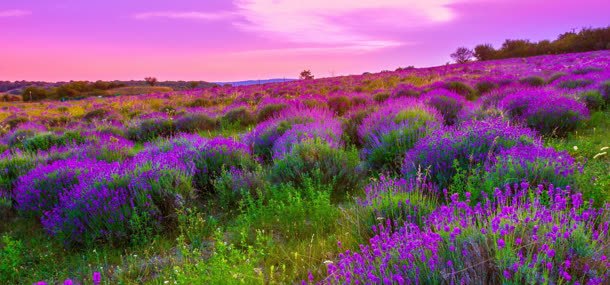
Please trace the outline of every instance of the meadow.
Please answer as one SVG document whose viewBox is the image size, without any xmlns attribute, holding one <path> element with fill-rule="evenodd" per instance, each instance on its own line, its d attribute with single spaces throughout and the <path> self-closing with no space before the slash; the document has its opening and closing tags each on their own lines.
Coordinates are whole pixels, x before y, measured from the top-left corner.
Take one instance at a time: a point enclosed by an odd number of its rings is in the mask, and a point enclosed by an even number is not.
<svg viewBox="0 0 610 285">
<path fill-rule="evenodd" d="M 402 68 L 378 73 L 236 87 L 214 87 L 192 90 L 67 101 L 0 102 L 0 282 L 4 284 L 492 284 L 610 284 L 610 51 L 590 52 L 485 61 L 426 68 Z"/>
</svg>

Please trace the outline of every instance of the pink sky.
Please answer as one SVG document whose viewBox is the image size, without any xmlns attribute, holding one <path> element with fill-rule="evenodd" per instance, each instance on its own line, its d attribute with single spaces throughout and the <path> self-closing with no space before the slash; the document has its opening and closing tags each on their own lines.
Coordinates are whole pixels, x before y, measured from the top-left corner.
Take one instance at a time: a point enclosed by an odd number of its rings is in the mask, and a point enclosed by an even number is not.
<svg viewBox="0 0 610 285">
<path fill-rule="evenodd" d="M 272 78 L 295 78 L 302 69 L 310 69 L 318 77 L 372 72 L 411 65 L 420 67 L 444 64 L 449 61 L 449 54 L 459 46 L 471 47 L 479 43 L 491 43 L 497 47 L 507 38 L 536 40 L 553 39 L 560 33 L 584 27 L 600 27 L 609 25 L 610 1 L 594 0 L 567 1 L 509 0 L 291 0 L 158 0 L 140 1 L 118 0 L 93 1 L 65 0 L 2 0 L 0 4 L 0 80 L 86 80 L 141 79 L 146 76 L 155 76 L 161 80 L 190 80 L 227 81 Z"/>
</svg>

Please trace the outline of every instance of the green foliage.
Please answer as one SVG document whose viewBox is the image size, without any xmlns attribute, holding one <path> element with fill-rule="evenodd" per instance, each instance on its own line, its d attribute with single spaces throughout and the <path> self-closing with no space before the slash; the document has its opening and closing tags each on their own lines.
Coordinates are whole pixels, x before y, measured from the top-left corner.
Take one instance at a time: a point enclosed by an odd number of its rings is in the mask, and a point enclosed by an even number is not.
<svg viewBox="0 0 610 285">
<path fill-rule="evenodd" d="M 181 240 L 194 248 L 203 248 L 209 238 L 213 236 L 215 230 L 218 226 L 218 221 L 212 216 L 205 216 L 203 212 L 199 211 L 195 208 L 183 208 L 178 211 L 177 219 L 178 221 L 178 231 L 179 231 Z"/>
<path fill-rule="evenodd" d="M 3 175 L 0 175 L 0 196 L 12 197 L 11 193 L 15 185 L 14 185 L 17 180 L 20 176 L 24 175 L 32 169 L 39 163 L 35 156 L 28 154 L 24 154 L 22 155 L 15 155 L 11 157 L 0 159 L 0 173 Z"/>
<path fill-rule="evenodd" d="M 256 121 L 260 123 L 261 122 L 273 117 L 274 116 L 278 114 L 288 106 L 285 104 L 268 104 L 258 110 L 256 116 Z"/>
<path fill-rule="evenodd" d="M 352 101 L 346 96 L 336 96 L 328 99 L 327 103 L 329 108 L 336 114 L 339 116 L 343 116 L 352 106 Z"/>
<path fill-rule="evenodd" d="M 198 98 L 192 101 L 187 104 L 188 107 L 209 107 L 213 105 L 213 103 L 211 100 L 204 98 Z"/>
<path fill-rule="evenodd" d="M 597 206 L 601 206 L 610 200 L 610 177 L 607 170 L 610 169 L 610 146 L 607 138 L 610 137 L 610 112 L 606 110 L 592 113 L 590 119 L 579 127 L 576 131 L 563 138 L 551 138 L 546 141 L 546 144 L 560 151 L 567 151 L 576 161 L 582 165 L 582 172 L 575 173 L 575 183 L 574 188 L 582 192 L 586 200 L 593 199 Z"/>
<path fill-rule="evenodd" d="M 590 85 L 594 82 L 592 80 L 582 79 L 576 79 L 572 80 L 567 80 L 562 82 L 557 85 L 561 88 L 568 89 L 573 89 L 585 87 Z"/>
<path fill-rule="evenodd" d="M 477 99 L 478 95 L 476 91 L 471 87 L 464 83 L 459 81 L 452 81 L 445 84 L 445 88 L 449 90 L 459 94 L 463 96 L 468 100 L 473 101 Z"/>
<path fill-rule="evenodd" d="M 218 202 L 223 211 L 230 213 L 237 209 L 242 200 L 247 196 L 257 197 L 259 192 L 265 188 L 267 183 L 264 179 L 264 175 L 260 168 L 255 171 L 232 169 L 230 170 L 224 169 L 218 178 L 215 179 L 213 183 L 215 191 L 218 197 Z"/>
<path fill-rule="evenodd" d="M 273 183 L 291 183 L 297 187 L 304 186 L 305 181 L 309 179 L 314 179 L 324 185 L 329 185 L 333 192 L 333 196 L 340 198 L 347 193 L 357 189 L 361 184 L 363 180 L 364 172 L 360 162 L 358 151 L 354 148 L 347 150 L 331 148 L 327 143 L 317 140 L 313 141 L 306 141 L 295 146 L 291 152 L 282 159 L 276 161 L 270 171 L 269 179 Z"/>
<path fill-rule="evenodd" d="M 546 83 L 544 79 L 544 78 L 537 76 L 528 76 L 530 77 L 526 77 L 519 80 L 520 83 L 534 87 L 537 87 L 545 85 Z"/>
<path fill-rule="evenodd" d="M 150 215 L 150 214 L 145 211 L 139 212 L 135 207 L 133 213 L 129 220 L 129 225 L 131 233 L 129 241 L 132 246 L 144 246 L 148 244 L 153 241 L 153 239 L 156 234 L 156 230 L 154 227 L 154 221 Z"/>
<path fill-rule="evenodd" d="M 7 235 L 3 235 L 0 241 L 0 282 L 7 284 L 15 284 L 20 282 L 22 275 L 22 267 L 25 261 L 24 257 L 26 249 L 22 242 L 14 239 Z"/>
<path fill-rule="evenodd" d="M 35 152 L 40 151 L 46 151 L 54 147 L 65 146 L 71 144 L 82 144 L 87 140 L 77 131 L 68 131 L 60 135 L 52 133 L 39 133 L 32 137 L 25 139 L 22 143 L 23 149 L 27 151 Z"/>
<path fill-rule="evenodd" d="M 358 129 L 362 123 L 365 118 L 374 111 L 374 108 L 365 108 L 367 109 L 360 110 L 352 114 L 348 117 L 342 122 L 343 136 L 343 140 L 349 144 L 355 145 L 357 147 L 362 147 L 362 141 L 358 134 Z"/>
<path fill-rule="evenodd" d="M 215 194 L 214 182 L 218 177 L 222 175 L 223 171 L 234 169 L 241 170 L 251 170 L 257 165 L 250 155 L 242 151 L 229 150 L 226 146 L 218 146 L 220 147 L 211 149 L 201 152 L 199 156 L 195 157 L 194 161 L 197 171 L 194 177 L 194 185 L 205 195 Z"/>
<path fill-rule="evenodd" d="M 586 105 L 588 109 L 594 111 L 598 110 L 602 110 L 606 108 L 610 100 L 605 99 L 599 91 L 595 90 L 590 90 L 584 92 L 580 94 L 580 98 Z M 607 98 L 610 99 L 610 97 Z"/>
<path fill-rule="evenodd" d="M 501 48 L 496 50 L 490 44 L 478 45 L 475 48 L 475 56 L 479 61 L 519 57 L 525 57 L 541 55 L 570 53 L 600 50 L 604 50 L 608 48 L 608 42 L 610 38 L 610 27 L 602 28 L 584 28 L 577 32 L 567 32 L 558 36 L 555 41 L 544 40 L 537 42 L 531 42 L 527 40 L 513 40 L 507 39 L 503 44 Z"/>
<path fill-rule="evenodd" d="M 208 116 L 204 114 L 189 114 L 180 118 L 175 121 L 175 128 L 177 132 L 194 133 L 200 131 L 209 131 L 213 130 L 217 128 L 217 122 L 215 119 Z"/>
<path fill-rule="evenodd" d="M 373 100 L 379 103 L 386 101 L 390 97 L 390 93 L 386 92 L 380 92 L 373 95 Z"/>
<path fill-rule="evenodd" d="M 251 242 L 256 238 L 257 232 L 262 231 L 266 232 L 281 240 L 299 240 L 308 239 L 315 235 L 322 235 L 333 230 L 335 226 L 334 222 L 340 210 L 331 203 L 331 196 L 332 188 L 327 185 L 320 184 L 306 177 L 299 188 L 284 184 L 272 187 L 264 193 L 264 197 L 257 199 L 252 198 L 246 199 L 244 212 L 236 220 L 236 231 L 245 237 L 247 241 Z"/>
<path fill-rule="evenodd" d="M 498 88 L 498 84 L 495 83 L 490 81 L 479 81 L 475 86 L 475 88 L 478 94 L 480 95 L 488 92 L 497 88 Z"/>
<path fill-rule="evenodd" d="M 139 142 L 144 142 L 153 140 L 159 137 L 169 137 L 175 133 L 175 128 L 174 121 L 170 119 L 148 119 L 141 121 L 138 125 L 130 126 L 126 132 L 126 136 L 130 139 Z"/>
<path fill-rule="evenodd" d="M 247 126 L 253 124 L 256 120 L 253 114 L 244 107 L 241 107 L 230 110 L 226 114 L 220 118 L 221 125 L 236 125 Z"/>
</svg>

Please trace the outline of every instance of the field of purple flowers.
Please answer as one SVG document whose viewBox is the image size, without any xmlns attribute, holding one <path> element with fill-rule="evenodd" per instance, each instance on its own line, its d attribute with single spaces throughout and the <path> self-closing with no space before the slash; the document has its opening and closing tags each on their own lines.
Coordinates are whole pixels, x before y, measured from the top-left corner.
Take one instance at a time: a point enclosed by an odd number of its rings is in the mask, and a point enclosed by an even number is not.
<svg viewBox="0 0 610 285">
<path fill-rule="evenodd" d="M 60 102 L 0 103 L 0 276 L 1 284 L 335 284 L 610 284 L 610 155 L 610 51 L 594 52 L 467 63 L 420 69 L 410 68 L 371 74 L 238 87 L 218 87 L 189 91 Z"/>
</svg>

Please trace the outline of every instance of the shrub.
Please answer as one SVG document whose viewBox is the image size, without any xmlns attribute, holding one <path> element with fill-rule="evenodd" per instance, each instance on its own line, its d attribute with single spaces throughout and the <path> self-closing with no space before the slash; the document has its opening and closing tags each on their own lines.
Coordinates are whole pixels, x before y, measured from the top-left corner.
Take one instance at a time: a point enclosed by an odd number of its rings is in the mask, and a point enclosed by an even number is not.
<svg viewBox="0 0 610 285">
<path fill-rule="evenodd" d="M 448 90 L 452 91 L 465 97 L 467 100 L 472 101 L 477 100 L 478 96 L 476 92 L 473 88 L 466 84 L 462 82 L 458 81 L 451 81 L 444 84 L 444 87 Z"/>
<path fill-rule="evenodd" d="M 109 113 L 107 110 L 103 109 L 94 109 L 96 110 L 92 110 L 86 113 L 83 117 L 84 120 L 91 121 L 97 119 L 102 119 L 106 117 Z"/>
<path fill-rule="evenodd" d="M 478 82 L 475 86 L 475 88 L 478 94 L 481 95 L 485 93 L 487 93 L 499 87 L 498 84 L 495 83 L 491 81 L 480 81 L 482 82 Z"/>
<path fill-rule="evenodd" d="M 0 196 L 10 199 L 13 199 L 13 191 L 15 184 L 19 178 L 24 175 L 32 169 L 38 164 L 38 159 L 36 156 L 28 154 L 13 154 L 15 155 L 4 157 L 0 157 Z"/>
<path fill-rule="evenodd" d="M 533 87 L 539 87 L 545 85 L 546 83 L 544 79 L 544 78 L 537 76 L 528 76 L 530 77 L 526 77 L 519 80 L 520 83 Z"/>
<path fill-rule="evenodd" d="M 573 184 L 576 165 L 573 158 L 566 152 L 558 152 L 551 148 L 546 148 L 539 146 L 517 146 L 512 148 L 503 150 L 497 154 L 495 158 L 486 163 L 484 181 L 486 191 L 490 193 L 496 188 L 501 188 L 508 184 L 513 184 L 525 181 L 532 185 L 552 185 L 556 187 L 565 187 Z"/>
<path fill-rule="evenodd" d="M 256 117 L 256 121 L 259 123 L 278 115 L 285 109 L 288 107 L 286 104 L 277 103 L 279 104 L 268 104 L 258 109 L 258 111 Z"/>
<path fill-rule="evenodd" d="M 434 90 L 425 95 L 425 100 L 426 104 L 433 107 L 440 112 L 446 125 L 452 125 L 456 124 L 458 120 L 458 116 L 467 105 L 467 101 L 461 96 L 455 93 L 445 90 Z"/>
<path fill-rule="evenodd" d="M 143 142 L 150 141 L 159 137 L 169 137 L 175 133 L 175 126 L 173 120 L 164 118 L 153 118 L 149 119 L 146 119 L 142 121 L 135 125 L 128 128 L 126 134 L 129 139 L 139 142 Z"/>
<path fill-rule="evenodd" d="M 3 260 L 0 264 L 0 281 L 8 283 L 19 283 L 22 274 L 20 271 L 26 261 L 26 256 L 27 250 L 22 241 L 16 240 L 10 236 L 5 234 L 0 239 L 0 260 Z"/>
<path fill-rule="evenodd" d="M 429 130 L 436 127 L 442 118 L 437 111 L 416 100 L 406 98 L 406 99 L 390 101 L 376 111 L 372 113 L 363 120 L 357 132 L 363 143 L 363 148 L 362 153 L 371 169 L 378 169 L 382 171 L 388 171 L 395 172 L 399 171 L 405 152 L 411 148 L 418 140 L 426 135 Z"/>
<path fill-rule="evenodd" d="M 606 101 L 610 101 L 610 81 L 606 81 L 601 84 L 601 88 L 600 92 L 605 99 Z"/>
<path fill-rule="evenodd" d="M 374 108 L 367 108 L 365 109 L 359 110 L 351 114 L 344 120 L 342 124 L 343 134 L 344 134 L 343 139 L 346 143 L 355 145 L 357 147 L 362 147 L 362 142 L 358 134 L 358 129 L 364 119 L 371 114 L 374 110 Z"/>
<path fill-rule="evenodd" d="M 68 131 L 60 135 L 55 134 L 51 133 L 39 133 L 32 137 L 23 140 L 22 145 L 24 150 L 35 152 L 40 151 L 46 151 L 54 147 L 72 145 L 81 144 L 85 143 L 85 138 L 77 131 Z"/>
<path fill-rule="evenodd" d="M 343 197 L 344 194 L 354 190 L 362 183 L 364 173 L 358 157 L 358 153 L 355 149 L 345 150 L 334 148 L 326 143 L 319 140 L 313 140 L 311 141 L 305 141 L 293 147 L 292 151 L 282 159 L 276 161 L 270 171 L 270 181 L 273 183 L 291 183 L 297 187 L 302 187 L 307 179 L 311 179 L 322 184 L 327 185 L 332 188 L 333 197 Z"/>
<path fill-rule="evenodd" d="M 202 114 L 188 114 L 180 118 L 175 121 L 175 128 L 177 132 L 192 133 L 200 131 L 210 131 L 216 129 L 217 125 L 217 121 L 213 118 L 209 117 L 208 115 Z"/>
<path fill-rule="evenodd" d="M 568 89 L 574 89 L 586 87 L 594 83 L 592 82 L 594 81 L 587 79 L 569 79 L 567 80 L 563 80 L 557 85 L 559 88 Z"/>
<path fill-rule="evenodd" d="M 84 180 L 60 197 L 59 202 L 51 211 L 46 212 L 42 219 L 42 223 L 47 232 L 69 247 L 82 245 L 89 246 L 99 242 L 119 245 L 136 240 L 144 242 L 150 240 L 154 234 L 173 227 L 176 217 L 175 213 L 178 207 L 178 192 L 185 192 L 184 188 L 190 188 L 191 182 L 189 178 L 174 170 L 168 169 L 156 169 L 149 167 L 140 167 L 132 170 L 118 171 L 114 168 L 98 172 L 93 181 Z"/>
<path fill-rule="evenodd" d="M 352 106 L 353 102 L 346 96 L 333 96 L 335 97 L 330 97 L 327 101 L 327 102 L 329 109 L 339 116 L 343 116 Z"/>
<path fill-rule="evenodd" d="M 218 194 L 220 204 L 223 210 L 230 212 L 238 208 L 241 202 L 247 197 L 257 199 L 259 192 L 264 190 L 267 185 L 260 171 L 243 170 L 235 167 L 232 167 L 228 169 L 223 169 L 222 173 L 213 182 L 215 192 Z"/>
<path fill-rule="evenodd" d="M 470 121 L 456 127 L 438 129 L 416 143 L 414 147 L 406 153 L 402 170 L 403 175 L 408 179 L 416 177 L 422 172 L 429 175 L 432 182 L 436 183 L 442 188 L 448 187 L 457 172 L 456 168 L 467 169 L 472 168 L 476 169 L 482 167 L 483 163 L 500 151 L 518 145 L 540 144 L 534 133 L 529 129 L 512 126 L 500 120 L 489 120 L 487 121 Z"/>
<path fill-rule="evenodd" d="M 276 140 L 295 125 L 309 123 L 318 121 L 323 122 L 329 120 L 334 120 L 333 115 L 325 109 L 307 108 L 292 107 L 285 110 L 280 114 L 272 119 L 258 124 L 251 132 L 246 135 L 243 140 L 251 149 L 253 154 L 260 158 L 264 162 L 271 162 L 273 155 L 273 147 Z"/>
<path fill-rule="evenodd" d="M 255 118 L 246 107 L 238 107 L 228 111 L 220 118 L 221 124 L 238 125 L 243 126 L 247 126 L 252 124 L 255 122 Z"/>
<path fill-rule="evenodd" d="M 380 92 L 373 95 L 373 100 L 379 103 L 383 102 L 390 98 L 390 93 L 386 92 Z"/>
<path fill-rule="evenodd" d="M 273 146 L 273 159 L 280 159 L 290 152 L 295 145 L 305 140 L 311 140 L 313 139 L 320 140 L 327 143 L 332 147 L 337 148 L 344 146 L 344 145 L 341 139 L 342 135 L 342 131 L 340 122 L 336 120 L 329 120 L 324 122 L 314 122 L 295 125 L 290 129 L 283 133 L 275 142 Z"/>
<path fill-rule="evenodd" d="M 533 93 L 525 91 L 513 94 L 505 97 L 498 105 L 505 110 L 511 119 L 523 123 L 539 132 L 543 135 L 556 136 L 564 136 L 569 132 L 575 130 L 579 123 L 590 115 L 585 105 L 571 98 L 560 96 L 549 92 L 541 91 Z"/>
<path fill-rule="evenodd" d="M 386 221 L 390 221 L 395 225 L 401 225 L 407 222 L 423 226 L 424 218 L 429 214 L 434 211 L 437 206 L 437 198 L 440 193 L 437 186 L 432 183 L 426 181 L 425 177 L 422 178 L 406 180 L 402 178 L 396 179 L 389 178 L 381 175 L 379 180 L 373 182 L 365 187 L 365 198 L 358 201 L 358 205 L 363 213 L 361 228 L 369 230 L 373 228 L 380 223 Z"/>
<path fill-rule="evenodd" d="M 391 96 L 392 98 L 411 97 L 418 97 L 421 93 L 419 89 L 416 87 L 410 84 L 400 84 L 392 90 Z"/>
<path fill-rule="evenodd" d="M 579 97 L 581 101 L 583 101 L 589 110 L 601 110 L 605 109 L 609 100 L 606 100 L 599 91 L 595 90 L 591 90 L 580 93 Z"/>
<path fill-rule="evenodd" d="M 223 170 L 233 168 L 246 170 L 251 169 L 255 164 L 250 154 L 249 148 L 244 144 L 231 139 L 218 137 L 210 140 L 202 147 L 198 155 L 194 157 L 195 170 L 194 182 L 196 187 L 204 194 L 210 194 L 214 192 L 213 181 L 221 175 Z"/>
<path fill-rule="evenodd" d="M 98 175 L 98 171 L 111 167 L 94 160 L 81 160 L 69 159 L 67 160 L 59 160 L 46 165 L 41 165 L 35 168 L 26 174 L 20 177 L 16 184 L 14 194 L 17 210 L 26 215 L 39 218 L 43 213 L 52 209 L 59 201 L 59 197 L 62 195 L 81 180 L 90 175 Z M 113 166 L 118 168 L 118 165 Z"/>
<path fill-rule="evenodd" d="M 213 105 L 212 101 L 208 99 L 204 98 L 198 98 L 188 103 L 187 107 L 209 107 Z"/>
</svg>

